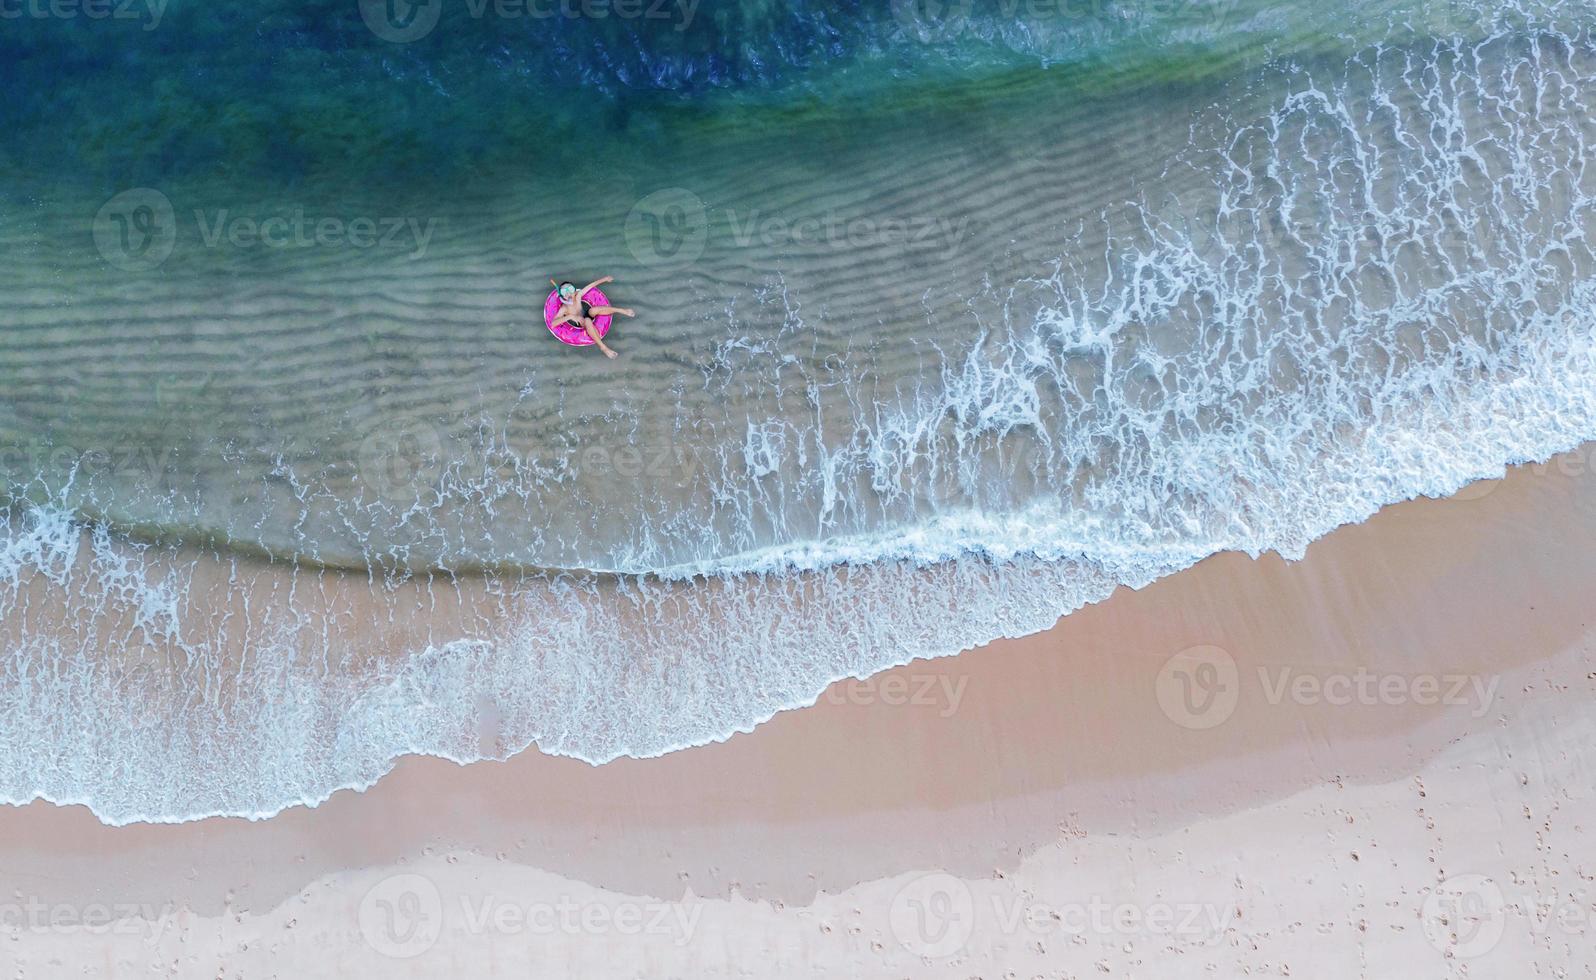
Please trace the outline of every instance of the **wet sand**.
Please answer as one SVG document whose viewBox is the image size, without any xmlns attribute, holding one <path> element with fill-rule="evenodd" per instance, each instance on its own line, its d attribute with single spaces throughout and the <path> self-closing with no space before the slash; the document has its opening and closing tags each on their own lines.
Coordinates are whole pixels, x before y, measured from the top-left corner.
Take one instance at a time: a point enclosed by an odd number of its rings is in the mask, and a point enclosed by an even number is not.
<svg viewBox="0 0 1596 980">
<path fill-rule="evenodd" d="M 723 744 L 598 767 L 528 751 L 503 764 L 408 758 L 374 788 L 259 822 L 219 819 L 178 826 L 104 827 L 83 808 L 38 804 L 0 812 L 0 962 L 24 976 L 137 973 L 160 967 L 180 976 L 356 975 L 877 976 L 1123 975 L 1482 976 L 1577 974 L 1592 967 L 1591 791 L 1596 727 L 1590 597 L 1596 578 L 1596 486 L 1589 448 L 1445 499 L 1404 503 L 1317 542 L 1302 563 L 1225 554 L 1139 591 L 1124 589 L 1041 634 L 833 686 L 815 707 L 789 712 Z"/>
</svg>

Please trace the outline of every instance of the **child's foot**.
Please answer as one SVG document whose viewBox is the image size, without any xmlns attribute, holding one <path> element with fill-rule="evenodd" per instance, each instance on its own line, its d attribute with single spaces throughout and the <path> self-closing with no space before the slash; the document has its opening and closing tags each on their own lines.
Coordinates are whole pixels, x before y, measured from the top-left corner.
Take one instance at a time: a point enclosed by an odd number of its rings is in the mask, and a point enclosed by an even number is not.
<svg viewBox="0 0 1596 980">
<path fill-rule="evenodd" d="M 634 311 L 630 308 L 617 308 L 617 312 L 628 317 L 634 317 L 635 315 Z"/>
<path fill-rule="evenodd" d="M 612 349 L 606 348 L 602 351 L 608 359 L 615 359 L 618 355 L 618 353 Z"/>
</svg>

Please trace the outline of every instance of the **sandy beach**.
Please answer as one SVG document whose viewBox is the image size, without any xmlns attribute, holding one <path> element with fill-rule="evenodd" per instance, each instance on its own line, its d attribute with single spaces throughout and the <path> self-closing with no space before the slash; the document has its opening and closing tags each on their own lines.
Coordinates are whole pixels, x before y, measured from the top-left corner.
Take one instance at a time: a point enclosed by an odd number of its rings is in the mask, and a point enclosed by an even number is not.
<svg viewBox="0 0 1596 980">
<path fill-rule="evenodd" d="M 0 963 L 17 975 L 370 976 L 860 977 L 1571 976 L 1590 972 L 1596 923 L 1595 846 L 1588 820 L 1596 730 L 1589 593 L 1596 578 L 1596 484 L 1590 447 L 1445 499 L 1407 502 L 1321 539 L 1302 562 L 1224 554 L 1139 591 L 1123 590 L 1043 633 L 833 686 L 814 707 L 783 713 L 751 734 L 652 760 L 622 760 L 598 767 L 534 752 L 473 766 L 409 757 L 374 788 L 257 822 L 219 818 L 185 825 L 105 827 L 83 808 L 37 804 L 0 813 Z"/>
</svg>

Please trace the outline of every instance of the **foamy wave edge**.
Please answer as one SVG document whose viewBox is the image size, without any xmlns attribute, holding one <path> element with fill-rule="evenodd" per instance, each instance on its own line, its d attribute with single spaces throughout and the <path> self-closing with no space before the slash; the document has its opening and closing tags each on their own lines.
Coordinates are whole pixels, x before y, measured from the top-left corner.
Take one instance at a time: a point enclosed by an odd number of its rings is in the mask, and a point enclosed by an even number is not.
<svg viewBox="0 0 1596 980">
<path fill-rule="evenodd" d="M 185 762 L 207 762 L 212 780 L 195 771 L 152 782 L 140 762 L 151 746 L 115 724 L 100 726 L 111 742 L 14 745 L 1 763 L 9 784 L 0 799 L 17 806 L 35 800 L 87 806 L 104 824 L 177 823 L 217 816 L 265 819 L 295 805 L 317 806 L 341 789 L 369 789 L 404 755 L 431 755 L 463 764 L 512 755 L 531 747 L 598 765 L 622 757 L 646 758 L 721 741 L 752 730 L 779 712 L 811 706 L 830 683 L 1045 630 L 1065 614 L 1106 597 L 1120 585 L 1139 588 L 1222 550 L 1276 551 L 1300 559 L 1308 543 L 1339 526 L 1363 521 L 1382 506 L 1415 497 L 1446 495 L 1477 479 L 1503 476 L 1507 464 L 1544 460 L 1596 437 L 1596 349 L 1576 334 L 1566 355 L 1547 358 L 1449 417 L 1450 426 L 1371 433 L 1361 482 L 1303 488 L 1305 498 L 1341 500 L 1323 519 L 1268 542 L 1223 541 L 1195 552 L 1040 557 L 1000 541 L 994 550 L 963 540 L 961 556 L 925 564 L 908 560 L 861 562 L 857 547 L 819 578 L 798 574 L 785 554 L 764 555 L 762 571 L 698 579 L 688 591 L 638 578 L 617 589 L 640 622 L 582 620 L 575 633 L 543 622 L 545 654 L 528 670 L 528 634 L 442 644 L 405 659 L 401 670 L 342 705 L 319 678 L 257 667 L 256 687 L 276 693 L 290 715 L 340 715 L 336 736 L 318 752 L 305 752 L 291 719 L 265 705 L 247 732 L 233 732 L 219 759 L 196 750 Z M 537 717 L 537 688 L 562 669 L 607 698 L 566 697 L 565 706 L 596 702 L 609 716 Z M 503 713 L 502 753 L 486 754 L 470 746 L 484 697 Z M 757 678 L 755 696 L 729 704 L 705 696 L 704 682 L 729 677 Z M 173 597 L 137 587 L 137 574 L 122 568 L 127 600 L 143 604 L 157 620 Z M 48 732 L 56 727 L 12 701 L 4 709 L 11 732 Z M 673 647 L 682 659 L 669 670 L 649 670 L 649 656 L 607 657 L 603 651 L 641 647 L 652 653 Z M 30 557 L 71 525 L 65 514 L 36 525 Z M 663 613 L 667 595 L 720 618 Z M 11 540 L 0 565 L 12 569 L 28 549 Z M 57 719 L 74 717 L 71 703 L 38 704 Z M 652 624 L 660 633 L 628 636 L 620 630 Z M 69 745 L 80 750 L 76 760 L 60 758 Z"/>
</svg>

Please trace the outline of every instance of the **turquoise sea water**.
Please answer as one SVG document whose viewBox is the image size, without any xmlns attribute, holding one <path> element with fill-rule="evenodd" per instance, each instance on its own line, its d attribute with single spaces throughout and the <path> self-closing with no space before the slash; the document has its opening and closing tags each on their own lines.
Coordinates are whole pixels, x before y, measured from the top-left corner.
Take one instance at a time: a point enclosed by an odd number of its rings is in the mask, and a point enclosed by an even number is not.
<svg viewBox="0 0 1596 980">
<path fill-rule="evenodd" d="M 596 761 L 700 745 L 812 700 L 829 681 L 1038 629 L 1122 583 L 1142 584 L 1222 549 L 1299 554 L 1317 535 L 1399 499 L 1441 493 L 1596 435 L 1592 349 L 1591 9 L 1582 4 L 1153 2 L 542 4 L 337 2 L 240 8 L 152 0 L 99 17 L 76 5 L 6 7 L 0 22 L 0 249 L 0 491 L 0 796 L 86 801 L 107 821 L 267 813 L 375 779 L 404 751 L 468 760 L 539 747 Z M 616 362 L 554 344 L 537 317 L 548 279 L 604 276 L 639 316 L 615 326 Z"/>
</svg>

